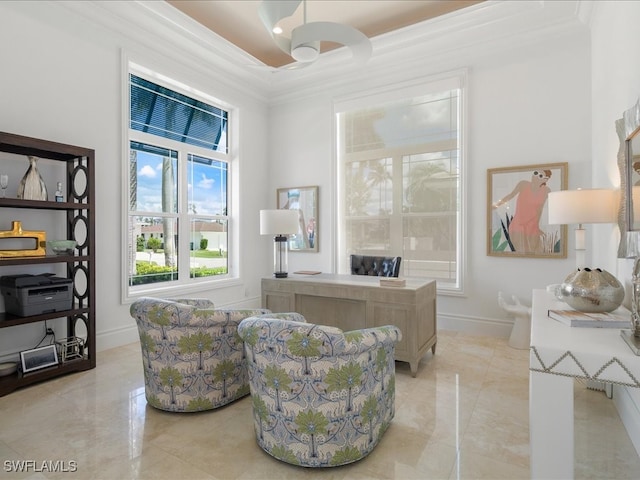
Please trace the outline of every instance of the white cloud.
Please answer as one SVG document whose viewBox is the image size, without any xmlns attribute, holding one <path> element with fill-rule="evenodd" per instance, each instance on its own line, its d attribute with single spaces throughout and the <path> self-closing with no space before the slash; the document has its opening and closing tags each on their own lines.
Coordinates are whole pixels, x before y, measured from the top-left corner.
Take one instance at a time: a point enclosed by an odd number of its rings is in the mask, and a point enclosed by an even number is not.
<svg viewBox="0 0 640 480">
<path fill-rule="evenodd" d="M 150 166 L 149 165 L 145 165 L 139 170 L 138 175 L 142 177 L 155 178 L 156 176 L 156 171 Z"/>
<path fill-rule="evenodd" d="M 211 189 L 216 180 L 208 178 L 207 178 L 205 174 L 203 172 L 202 177 L 202 178 L 198 183 L 198 187 L 200 188 L 207 189 Z"/>
</svg>

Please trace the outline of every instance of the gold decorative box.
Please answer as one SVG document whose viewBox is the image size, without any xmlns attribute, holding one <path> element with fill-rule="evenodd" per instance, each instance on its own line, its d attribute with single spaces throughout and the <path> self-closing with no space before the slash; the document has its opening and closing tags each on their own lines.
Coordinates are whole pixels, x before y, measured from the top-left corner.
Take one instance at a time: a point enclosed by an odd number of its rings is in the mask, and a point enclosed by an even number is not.
<svg viewBox="0 0 640 480">
<path fill-rule="evenodd" d="M 45 256 L 46 252 L 46 231 L 26 231 L 22 229 L 22 225 L 20 221 L 12 221 L 12 230 L 6 231 L 0 231 L 0 246 L 2 246 L 2 240 L 14 238 L 17 239 L 33 239 L 35 242 L 35 248 L 14 250 L 6 250 L 0 249 L 0 258 L 7 257 L 40 256 Z"/>
</svg>

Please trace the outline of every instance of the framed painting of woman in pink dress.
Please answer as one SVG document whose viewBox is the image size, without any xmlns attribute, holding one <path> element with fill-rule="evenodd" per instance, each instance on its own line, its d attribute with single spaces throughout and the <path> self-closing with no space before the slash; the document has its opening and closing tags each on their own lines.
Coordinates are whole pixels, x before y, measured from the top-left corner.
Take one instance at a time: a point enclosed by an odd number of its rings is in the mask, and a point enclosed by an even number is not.
<svg viewBox="0 0 640 480">
<path fill-rule="evenodd" d="M 535 257 L 548 258 L 567 258 L 566 238 L 567 234 L 567 225 L 548 225 L 547 200 L 550 191 L 567 190 L 567 163 L 552 163 L 488 169 L 487 173 L 488 191 L 487 222 L 487 254 L 497 256 Z"/>
</svg>

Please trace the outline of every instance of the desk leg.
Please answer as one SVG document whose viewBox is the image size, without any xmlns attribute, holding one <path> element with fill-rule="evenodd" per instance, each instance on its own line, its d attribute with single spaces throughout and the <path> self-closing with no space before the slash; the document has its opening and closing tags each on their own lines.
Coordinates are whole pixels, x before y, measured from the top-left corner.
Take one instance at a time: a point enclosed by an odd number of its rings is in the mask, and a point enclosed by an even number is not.
<svg viewBox="0 0 640 480">
<path fill-rule="evenodd" d="M 530 470 L 532 479 L 573 479 L 574 469 L 574 378 L 530 371 L 530 426 Z"/>
</svg>

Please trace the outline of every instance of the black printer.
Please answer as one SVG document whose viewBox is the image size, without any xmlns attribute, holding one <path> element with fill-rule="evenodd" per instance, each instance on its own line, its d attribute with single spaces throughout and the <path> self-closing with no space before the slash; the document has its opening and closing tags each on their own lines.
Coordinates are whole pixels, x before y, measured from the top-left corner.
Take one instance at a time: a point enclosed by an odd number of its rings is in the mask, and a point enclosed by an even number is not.
<svg viewBox="0 0 640 480">
<path fill-rule="evenodd" d="M 51 274 L 32 275 L 28 274 L 10 275 L 0 277 L 0 290 L 4 298 L 6 312 L 18 316 L 28 316 L 68 310 L 72 309 L 73 289 L 73 280 L 66 278 L 57 277 Z"/>
</svg>

